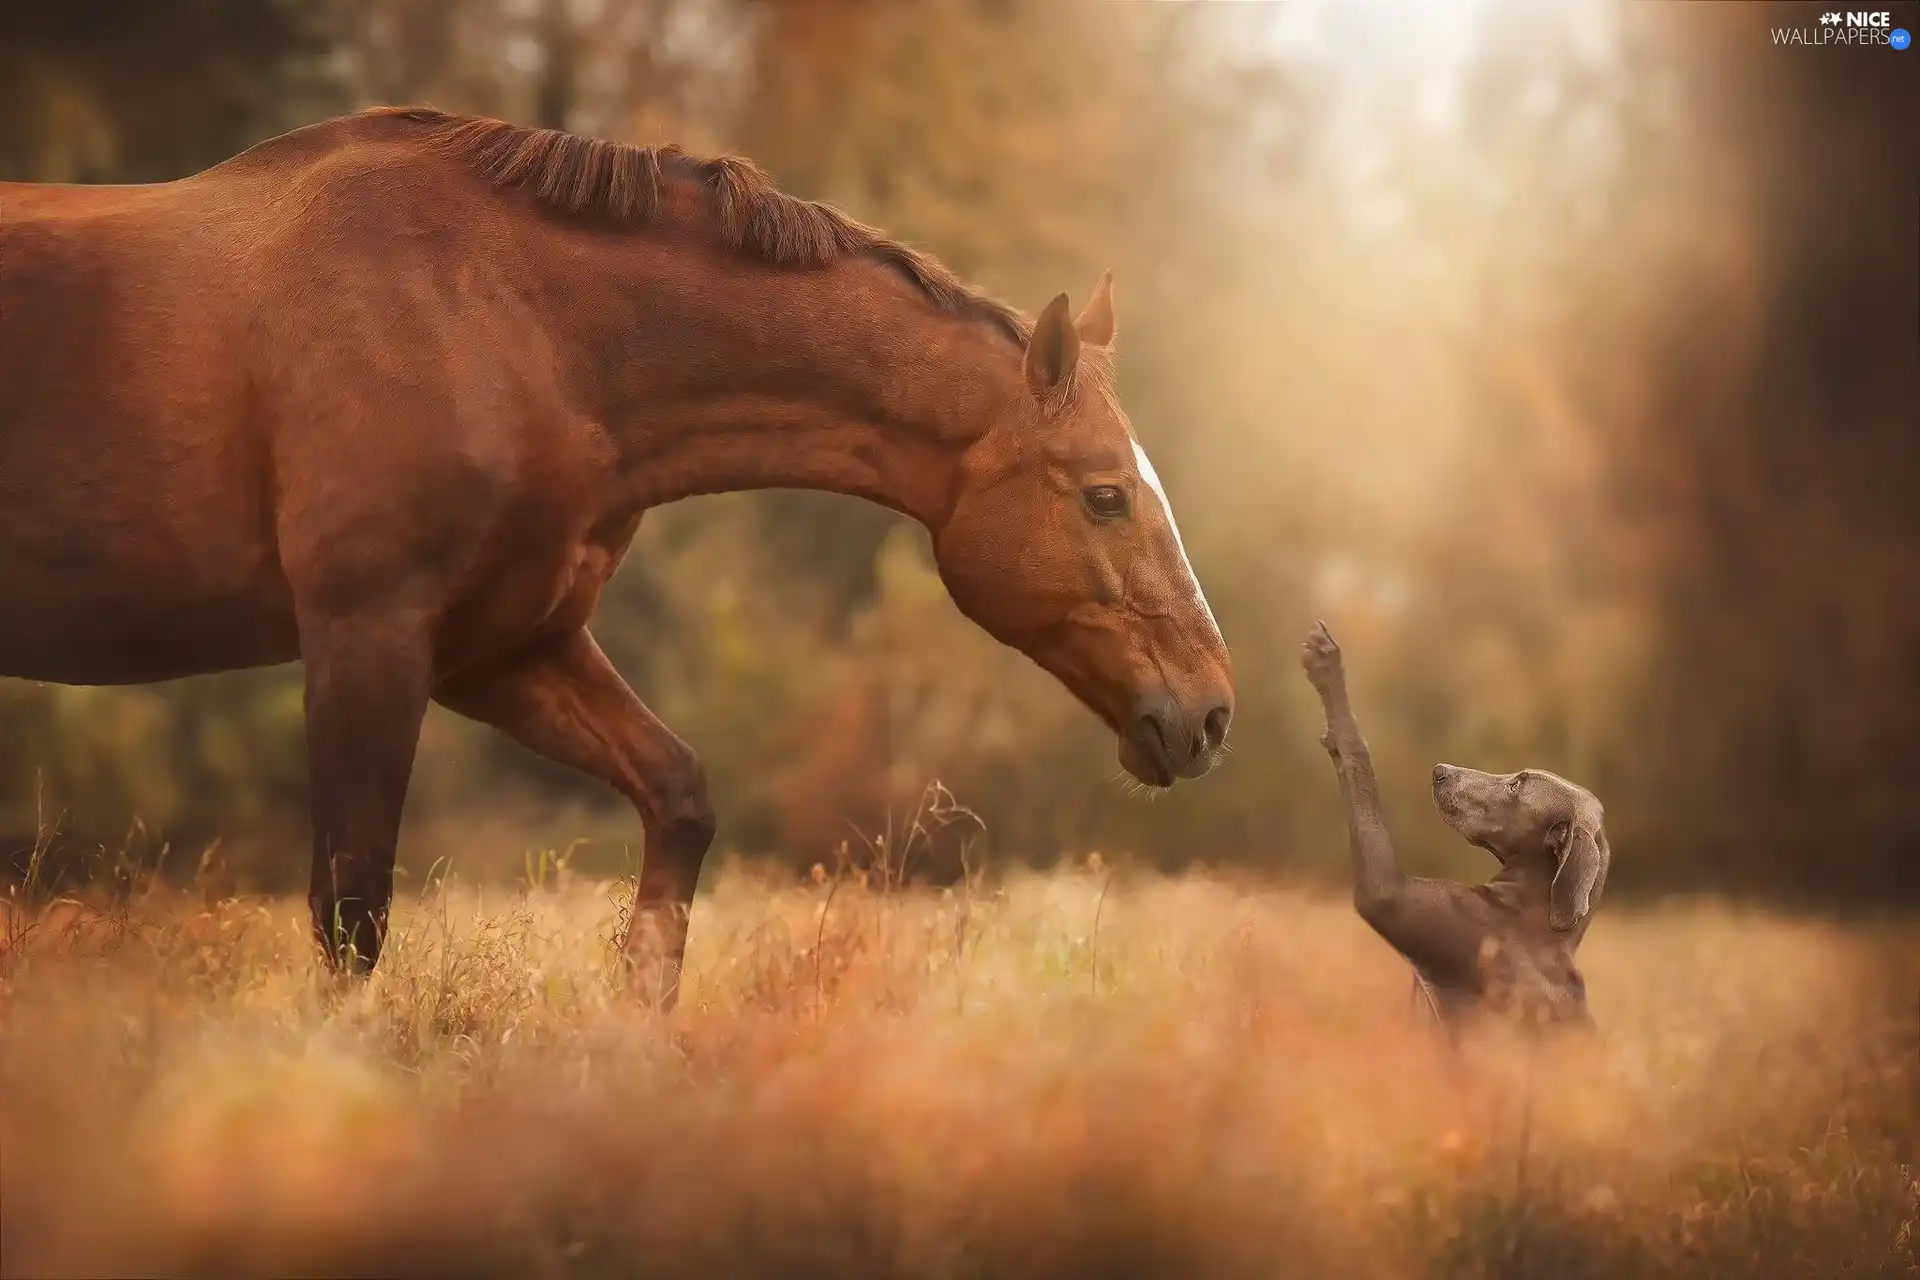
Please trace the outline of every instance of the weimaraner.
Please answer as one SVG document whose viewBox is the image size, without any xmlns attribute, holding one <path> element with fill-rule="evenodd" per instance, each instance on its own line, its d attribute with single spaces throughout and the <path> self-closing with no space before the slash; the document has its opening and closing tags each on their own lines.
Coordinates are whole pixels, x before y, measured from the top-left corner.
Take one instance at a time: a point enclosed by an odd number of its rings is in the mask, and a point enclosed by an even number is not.
<svg viewBox="0 0 1920 1280">
<path fill-rule="evenodd" d="M 1471 886 L 1408 875 L 1400 868 L 1390 842 L 1370 755 L 1349 703 L 1340 649 L 1320 622 L 1304 644 L 1303 665 L 1324 706 L 1327 728 L 1321 741 L 1333 759 L 1348 813 L 1357 911 L 1366 922 L 1414 966 L 1417 995 L 1423 993 L 1451 1039 L 1480 1010 L 1513 1011 L 1534 1025 L 1592 1028 L 1583 979 L 1573 960 L 1604 887 L 1610 857 L 1601 804 L 1590 792 L 1552 773 L 1530 768 L 1500 776 L 1440 763 L 1433 770 L 1433 801 L 1442 818 L 1467 841 L 1496 855 L 1502 866 L 1485 884 Z"/>
</svg>

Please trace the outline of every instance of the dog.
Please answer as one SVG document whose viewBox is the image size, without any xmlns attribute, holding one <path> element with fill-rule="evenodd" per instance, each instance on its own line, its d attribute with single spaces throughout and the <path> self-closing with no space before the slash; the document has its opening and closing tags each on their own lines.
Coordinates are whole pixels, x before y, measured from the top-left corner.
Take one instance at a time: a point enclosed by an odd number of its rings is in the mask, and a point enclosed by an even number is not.
<svg viewBox="0 0 1920 1280">
<path fill-rule="evenodd" d="M 1302 662 L 1325 711 L 1326 730 L 1321 740 L 1333 761 L 1347 809 L 1353 865 L 1355 902 L 1360 917 L 1415 968 L 1415 990 L 1455 1044 L 1466 1025 L 1481 1014 L 1516 1015 L 1529 1027 L 1594 1029 L 1584 979 L 1573 960 L 1604 889 L 1610 858 L 1602 805 L 1591 792 L 1555 774 L 1532 767 L 1501 776 L 1441 763 L 1433 768 L 1432 795 L 1440 816 L 1469 843 L 1493 853 L 1502 866 L 1490 881 L 1472 886 L 1406 875 L 1393 852 L 1368 749 L 1348 699 L 1341 651 L 1322 622 L 1307 636 Z"/>
</svg>

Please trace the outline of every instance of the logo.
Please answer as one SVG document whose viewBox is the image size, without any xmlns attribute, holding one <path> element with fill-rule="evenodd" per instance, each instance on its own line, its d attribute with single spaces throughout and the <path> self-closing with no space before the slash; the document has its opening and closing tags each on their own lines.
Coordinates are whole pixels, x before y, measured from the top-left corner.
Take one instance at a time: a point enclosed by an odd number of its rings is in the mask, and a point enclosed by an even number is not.
<svg viewBox="0 0 1920 1280">
<path fill-rule="evenodd" d="M 1866 47 L 1885 46 L 1903 51 L 1911 44 L 1911 36 L 1905 29 L 1893 27 L 1891 12 L 1876 10 L 1825 10 L 1820 13 L 1817 23 L 1806 27 L 1777 27 L 1770 30 L 1775 45 L 1838 46 Z"/>
</svg>

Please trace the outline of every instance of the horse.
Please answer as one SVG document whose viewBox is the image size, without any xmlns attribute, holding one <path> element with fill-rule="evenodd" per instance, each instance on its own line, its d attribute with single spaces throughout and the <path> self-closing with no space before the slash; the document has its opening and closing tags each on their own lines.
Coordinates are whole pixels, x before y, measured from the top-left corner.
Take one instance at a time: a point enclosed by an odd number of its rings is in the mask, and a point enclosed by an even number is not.
<svg viewBox="0 0 1920 1280">
<path fill-rule="evenodd" d="M 310 790 L 312 935 L 334 973 L 371 973 L 386 933 L 400 820 L 425 710 L 431 700 L 620 791 L 638 813 L 645 840 L 623 955 L 645 975 L 643 999 L 673 1008 L 697 878 L 716 829 L 702 762 L 633 692 L 605 658 L 587 624 L 647 510 L 688 496 L 771 487 L 820 489 L 879 503 L 925 526 L 948 595 L 967 618 L 1043 667 L 1116 735 L 1121 766 L 1149 788 L 1204 775 L 1221 753 L 1234 703 L 1230 654 L 1189 562 L 1164 491 L 1116 396 L 1111 271 L 1076 316 L 1061 292 L 1034 319 L 965 285 L 940 263 L 833 208 L 784 193 L 748 159 L 637 146 L 416 107 L 378 107 L 287 131 L 190 177 L 147 185 L 0 184 L 0 675 L 66 684 L 129 684 L 301 661 Z"/>
</svg>

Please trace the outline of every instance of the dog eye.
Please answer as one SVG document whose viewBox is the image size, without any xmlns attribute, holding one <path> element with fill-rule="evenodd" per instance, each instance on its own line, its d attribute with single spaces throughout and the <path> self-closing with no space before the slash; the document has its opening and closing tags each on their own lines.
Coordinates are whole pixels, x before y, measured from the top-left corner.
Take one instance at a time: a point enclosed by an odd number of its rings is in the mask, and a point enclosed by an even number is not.
<svg viewBox="0 0 1920 1280">
<path fill-rule="evenodd" d="M 1127 493 L 1121 487 L 1110 485 L 1096 485 L 1083 490 L 1083 498 L 1089 510 L 1095 515 L 1104 519 L 1117 519 L 1125 516 L 1128 511 Z"/>
</svg>

